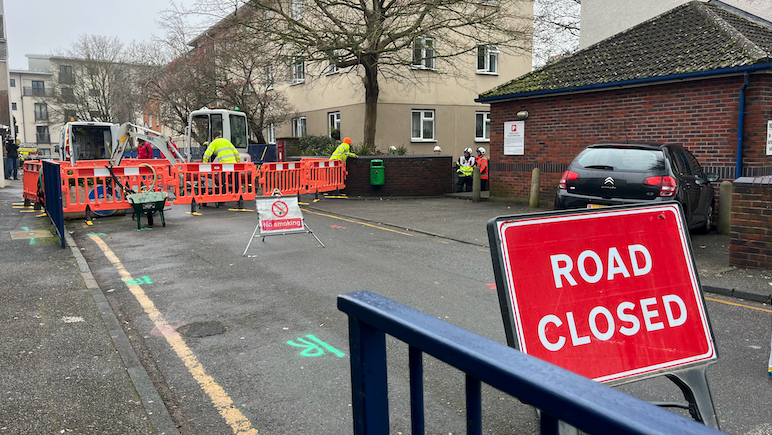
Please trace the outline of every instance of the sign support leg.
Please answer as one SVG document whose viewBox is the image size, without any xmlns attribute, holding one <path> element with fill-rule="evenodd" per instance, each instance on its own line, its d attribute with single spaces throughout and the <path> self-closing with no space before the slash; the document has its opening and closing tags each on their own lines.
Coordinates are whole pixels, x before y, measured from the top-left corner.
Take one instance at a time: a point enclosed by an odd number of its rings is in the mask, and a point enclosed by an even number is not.
<svg viewBox="0 0 772 435">
<path fill-rule="evenodd" d="M 666 374 L 665 376 L 677 385 L 683 393 L 685 398 L 689 403 L 689 409 L 690 413 L 694 419 L 701 422 L 707 426 L 720 430 L 719 425 L 707 380 L 706 373 L 706 367 L 704 366 Z"/>
<path fill-rule="evenodd" d="M 304 225 L 306 229 L 317 241 L 324 249 L 325 246 L 321 241 L 310 229 L 307 225 L 307 224 L 304 223 Z"/>
<path fill-rule="evenodd" d="M 243 257 L 245 256 L 251 244 L 251 243 L 255 236 L 260 225 L 259 221 L 255 228 L 246 248 L 242 256 Z M 263 236 L 263 240 L 264 242 L 264 238 Z"/>
</svg>

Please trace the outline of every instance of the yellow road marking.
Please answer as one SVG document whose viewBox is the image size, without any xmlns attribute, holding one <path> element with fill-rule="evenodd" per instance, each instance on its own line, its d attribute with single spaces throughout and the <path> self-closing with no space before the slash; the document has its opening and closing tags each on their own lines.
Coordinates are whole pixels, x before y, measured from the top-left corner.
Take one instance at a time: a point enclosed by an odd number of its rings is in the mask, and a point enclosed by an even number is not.
<svg viewBox="0 0 772 435">
<path fill-rule="evenodd" d="M 304 212 L 321 216 L 327 217 L 344 221 L 363 225 L 379 229 L 386 231 L 394 232 L 399 234 L 409 236 L 414 236 L 411 234 L 407 233 L 375 225 L 363 222 L 348 219 L 331 215 L 314 212 L 306 210 L 303 210 Z"/>
<path fill-rule="evenodd" d="M 213 404 L 220 414 L 233 429 L 234 434 L 257 435 L 259 430 L 253 428 L 250 421 L 234 406 L 232 400 L 221 386 L 216 383 L 212 377 L 208 375 L 193 353 L 179 334 L 164 334 L 167 341 L 205 393 L 209 396 Z M 139 285 L 128 285 L 129 289 L 153 322 L 158 331 L 173 331 L 174 329 L 164 318 L 162 314 L 156 308 L 154 304 Z M 124 282 L 133 282 L 133 278 L 113 252 L 99 236 L 91 236 L 92 240 L 96 243 L 119 273 Z"/>
<path fill-rule="evenodd" d="M 763 308 L 760 308 L 752 306 L 736 303 L 708 297 L 704 299 L 708 300 L 725 304 L 730 305 L 742 307 L 751 309 L 756 310 L 772 313 L 772 310 Z"/>
</svg>

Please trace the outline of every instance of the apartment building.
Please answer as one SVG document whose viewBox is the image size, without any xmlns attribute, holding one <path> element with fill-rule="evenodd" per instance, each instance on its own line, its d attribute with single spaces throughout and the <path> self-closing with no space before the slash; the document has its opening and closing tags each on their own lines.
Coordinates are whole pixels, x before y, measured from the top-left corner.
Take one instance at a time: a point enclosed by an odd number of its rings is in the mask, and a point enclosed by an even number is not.
<svg viewBox="0 0 772 435">
<path fill-rule="evenodd" d="M 427 38 L 416 38 L 412 47 L 404 50 L 412 53 L 412 65 L 406 66 L 397 74 L 380 73 L 375 144 L 377 151 L 386 152 L 390 146 L 407 148 L 409 154 L 430 154 L 438 144 L 446 154 L 461 155 L 464 148 L 486 147 L 490 140 L 490 108 L 473 101 L 481 93 L 531 71 L 531 53 L 514 54 L 508 47 L 478 45 L 478 50 L 453 58 L 452 75 L 441 74 L 435 63 L 435 52 L 442 52 L 441 42 Z M 359 66 L 339 70 L 327 62 L 312 62 L 293 61 L 274 63 L 266 68 L 268 92 L 285 92 L 289 102 L 297 108 L 298 115 L 289 122 L 279 125 L 269 125 L 263 133 L 269 143 L 307 135 L 320 135 L 350 137 L 355 144 L 364 142 L 365 96 L 363 67 Z M 190 43 L 196 50 L 218 38 L 218 33 L 228 26 L 216 25 Z M 520 14 L 531 19 L 533 12 L 531 3 L 524 3 Z M 226 46 L 218 41 L 215 45 Z"/>
<path fill-rule="evenodd" d="M 58 134 L 59 130 L 49 117 L 48 103 L 44 101 L 45 97 L 53 96 L 54 75 L 50 70 L 49 56 L 27 55 L 28 61 L 28 70 L 18 70 L 10 69 L 9 74 L 9 92 L 12 113 L 15 118 L 18 129 L 17 136 L 22 148 L 37 148 L 39 156 L 58 158 L 55 143 L 58 143 Z M 59 125 L 63 124 L 63 120 L 59 120 Z"/>
</svg>

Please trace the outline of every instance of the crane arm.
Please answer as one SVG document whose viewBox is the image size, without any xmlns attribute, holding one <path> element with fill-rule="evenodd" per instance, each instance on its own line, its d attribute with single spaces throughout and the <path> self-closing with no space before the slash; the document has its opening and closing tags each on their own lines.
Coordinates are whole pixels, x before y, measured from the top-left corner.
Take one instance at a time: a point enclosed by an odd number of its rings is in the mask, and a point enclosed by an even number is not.
<svg viewBox="0 0 772 435">
<path fill-rule="evenodd" d="M 113 166 L 119 166 L 129 142 L 129 138 L 141 139 L 149 143 L 156 148 L 158 148 L 167 160 L 173 165 L 179 163 L 186 163 L 186 159 L 172 143 L 168 137 L 162 134 L 146 128 L 130 123 L 124 123 L 119 128 L 117 133 L 118 137 L 116 148 L 112 152 L 110 161 Z"/>
</svg>

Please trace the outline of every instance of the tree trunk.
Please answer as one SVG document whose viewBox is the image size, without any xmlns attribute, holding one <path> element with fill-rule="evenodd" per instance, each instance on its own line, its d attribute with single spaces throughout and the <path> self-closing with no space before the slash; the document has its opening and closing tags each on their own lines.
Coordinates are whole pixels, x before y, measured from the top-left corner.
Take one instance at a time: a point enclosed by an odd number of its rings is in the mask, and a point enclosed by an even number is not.
<svg viewBox="0 0 772 435">
<path fill-rule="evenodd" d="M 364 129 L 364 142 L 370 151 L 374 154 L 375 150 L 376 127 L 379 92 L 378 75 L 378 61 L 377 57 L 372 55 L 364 58 L 362 64 L 365 70 L 365 75 L 363 79 L 365 90 L 365 106 Z"/>
</svg>

